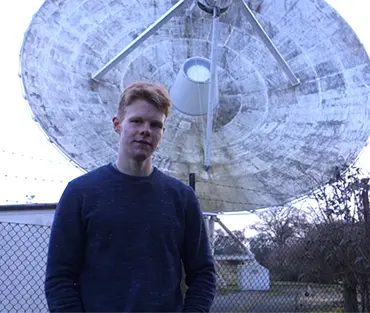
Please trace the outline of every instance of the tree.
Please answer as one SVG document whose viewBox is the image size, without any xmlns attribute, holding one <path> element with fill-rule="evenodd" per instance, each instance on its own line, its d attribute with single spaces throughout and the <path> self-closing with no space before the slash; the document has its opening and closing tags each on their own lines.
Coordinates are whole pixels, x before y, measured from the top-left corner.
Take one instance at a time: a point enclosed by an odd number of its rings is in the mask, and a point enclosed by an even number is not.
<svg viewBox="0 0 370 313">
<path fill-rule="evenodd" d="M 340 283 L 343 287 L 344 308 L 345 312 L 358 312 L 357 294 L 359 289 L 362 297 L 361 307 L 362 311 L 369 311 L 370 307 L 369 293 L 370 265 L 370 225 L 368 207 L 368 180 L 364 180 L 360 168 L 344 164 L 339 167 L 334 167 L 330 179 L 325 182 L 316 178 L 309 178 L 314 180 L 315 186 L 320 185 L 319 189 L 312 192 L 309 196 L 312 205 L 304 208 L 310 215 L 303 214 L 304 211 L 291 208 L 279 208 L 261 213 L 260 217 L 261 221 L 252 227 L 259 234 L 249 241 L 251 249 L 259 262 L 270 269 L 272 275 L 275 279 L 327 283 Z"/>
<path fill-rule="evenodd" d="M 220 255 L 238 255 L 245 254 L 246 252 L 236 240 L 227 234 L 225 233 L 220 229 L 219 229 L 215 231 L 214 253 Z M 245 243 L 245 235 L 243 231 L 237 230 L 232 231 L 232 232 L 238 239 L 241 243 Z"/>
<path fill-rule="evenodd" d="M 332 178 L 318 190 L 312 193 L 311 198 L 316 203 L 312 208 L 314 225 L 306 236 L 304 247 L 307 259 L 311 262 L 311 272 L 315 272 L 319 276 L 342 282 L 345 312 L 358 312 L 357 289 L 361 288 L 363 300 L 361 309 L 369 311 L 369 296 L 368 285 L 370 265 L 369 241 L 368 240 L 370 233 L 367 233 L 368 226 L 367 213 L 364 209 L 362 196 L 364 185 L 361 171 L 358 167 L 345 165 L 334 168 Z"/>
<path fill-rule="evenodd" d="M 307 219 L 304 212 L 292 206 L 288 207 L 278 207 L 262 212 L 258 214 L 260 221 L 250 227 L 250 229 L 257 231 L 259 234 L 263 234 L 264 239 L 276 247 L 282 247 L 286 244 L 294 240 L 303 236 L 307 228 Z"/>
<path fill-rule="evenodd" d="M 258 262 L 269 269 L 273 278 L 277 280 L 291 280 L 298 281 L 300 273 L 297 267 L 301 263 L 295 262 L 294 257 L 290 251 L 296 243 L 307 231 L 308 223 L 304 212 L 292 207 L 277 207 L 267 211 L 261 212 L 259 216 L 260 221 L 249 227 L 259 233 L 249 240 L 249 245 L 252 252 L 255 256 Z"/>
<path fill-rule="evenodd" d="M 271 242 L 266 234 L 262 233 L 260 233 L 255 236 L 249 239 L 249 245 L 251 252 L 255 255 L 256 261 L 262 265 L 263 266 L 268 267 L 268 259 L 271 252 L 273 248 Z"/>
</svg>

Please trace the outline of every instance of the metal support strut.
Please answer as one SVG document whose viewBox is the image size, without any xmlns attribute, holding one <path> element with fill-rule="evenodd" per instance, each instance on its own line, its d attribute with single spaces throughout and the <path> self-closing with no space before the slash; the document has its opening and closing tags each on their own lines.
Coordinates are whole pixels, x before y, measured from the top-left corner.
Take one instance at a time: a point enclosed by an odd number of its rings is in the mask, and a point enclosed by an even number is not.
<svg viewBox="0 0 370 313">
<path fill-rule="evenodd" d="M 188 4 L 190 0 L 180 0 L 171 8 L 134 40 L 120 52 L 110 61 L 94 74 L 93 74 L 91 79 L 98 80 L 114 67 L 114 66 L 120 62 L 129 54 L 133 51 L 152 35 L 159 29 L 167 22 L 182 8 L 184 4 Z"/>
<path fill-rule="evenodd" d="M 299 84 L 300 82 L 288 65 L 285 60 L 276 47 L 256 18 L 244 0 L 240 0 L 244 9 L 243 11 L 247 19 L 261 39 L 283 70 L 291 82 L 292 85 L 295 86 Z"/>
<path fill-rule="evenodd" d="M 219 19 L 220 13 L 220 9 L 216 7 L 213 8 L 212 31 L 212 36 L 211 55 L 210 59 L 211 63 L 210 70 L 210 75 L 209 98 L 207 117 L 207 123 L 205 143 L 204 153 L 205 163 L 205 169 L 208 170 L 211 165 L 211 148 L 213 128 L 213 123 L 214 111 L 216 95 L 217 63 L 217 53 L 218 31 Z"/>
</svg>

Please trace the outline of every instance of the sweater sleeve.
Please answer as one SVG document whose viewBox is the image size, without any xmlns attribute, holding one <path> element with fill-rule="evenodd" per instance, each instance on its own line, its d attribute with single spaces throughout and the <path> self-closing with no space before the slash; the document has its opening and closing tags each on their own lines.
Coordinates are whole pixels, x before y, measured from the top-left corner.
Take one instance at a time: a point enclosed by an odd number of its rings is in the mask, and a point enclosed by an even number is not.
<svg viewBox="0 0 370 313">
<path fill-rule="evenodd" d="M 215 295 L 216 289 L 216 275 L 214 261 L 205 224 L 198 200 L 193 190 L 189 187 L 190 190 L 187 202 L 185 224 L 185 235 L 183 255 L 183 261 L 185 273 L 185 281 L 188 288 L 185 296 L 183 312 L 209 312 L 211 308 Z"/>
<path fill-rule="evenodd" d="M 72 183 L 69 183 L 63 193 L 57 206 L 52 226 L 50 235 L 46 267 L 45 288 L 45 293 L 48 307 L 51 312 L 83 312 L 83 306 L 79 294 L 77 283 L 83 258 L 84 244 L 84 233 L 81 215 L 81 195 L 72 187 Z"/>
</svg>

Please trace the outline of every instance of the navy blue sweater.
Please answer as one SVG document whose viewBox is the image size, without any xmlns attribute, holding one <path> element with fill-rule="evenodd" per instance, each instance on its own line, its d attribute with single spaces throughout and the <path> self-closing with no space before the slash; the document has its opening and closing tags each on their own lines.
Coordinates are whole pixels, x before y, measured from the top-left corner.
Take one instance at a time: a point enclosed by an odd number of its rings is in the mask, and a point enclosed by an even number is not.
<svg viewBox="0 0 370 313">
<path fill-rule="evenodd" d="M 73 180 L 67 186 L 58 204 L 51 231 L 46 271 L 45 292 L 49 310 L 53 312 L 203 312 L 209 311 L 215 294 L 215 268 L 204 223 L 197 198 L 190 187 L 156 169 L 147 177 L 136 177 L 123 174 L 109 164 Z M 182 273 L 181 260 L 186 273 L 187 294 L 183 302 L 180 287 Z"/>
</svg>

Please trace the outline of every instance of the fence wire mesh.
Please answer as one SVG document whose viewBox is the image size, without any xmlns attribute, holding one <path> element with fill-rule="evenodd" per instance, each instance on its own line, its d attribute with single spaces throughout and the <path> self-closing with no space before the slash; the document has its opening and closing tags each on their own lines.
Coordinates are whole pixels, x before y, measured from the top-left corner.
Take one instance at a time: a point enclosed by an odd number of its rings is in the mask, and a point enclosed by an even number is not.
<svg viewBox="0 0 370 313">
<path fill-rule="evenodd" d="M 219 231 L 212 240 L 217 270 L 217 294 L 211 312 L 324 312 L 343 311 L 344 306 L 343 287 L 338 283 L 320 283 L 300 281 L 300 270 L 310 267 L 310 260 L 294 259 L 288 256 L 286 251 L 282 250 L 279 254 L 270 254 L 268 259 L 263 259 L 263 253 L 256 256 L 254 253 L 243 251 L 228 234 Z M 0 287 L 0 312 L 47 312 L 47 308 L 44 293 L 44 275 L 50 227 L 1 222 L 0 227 L 1 240 Z"/>
<path fill-rule="evenodd" d="M 7 223 L 2 222 L 0 225 L 0 240 L 1 248 L 0 275 L 1 279 L 0 288 L 0 312 L 43 312 L 47 311 L 46 302 L 44 295 L 44 276 L 50 227 L 45 226 L 27 225 L 23 224 Z"/>
<path fill-rule="evenodd" d="M 291 259 L 284 250 L 270 254 L 266 248 L 270 244 L 265 241 L 265 251 L 257 256 L 248 249 L 246 253 L 230 236 L 218 233 L 214 241 L 214 253 L 216 262 L 218 279 L 218 291 L 213 307 L 213 312 L 324 312 L 343 311 L 343 298 L 340 284 L 327 284 L 301 281 L 300 277 L 303 277 L 303 271 L 299 274 L 296 269 L 310 266 L 309 261 L 306 262 L 300 259 Z"/>
</svg>

